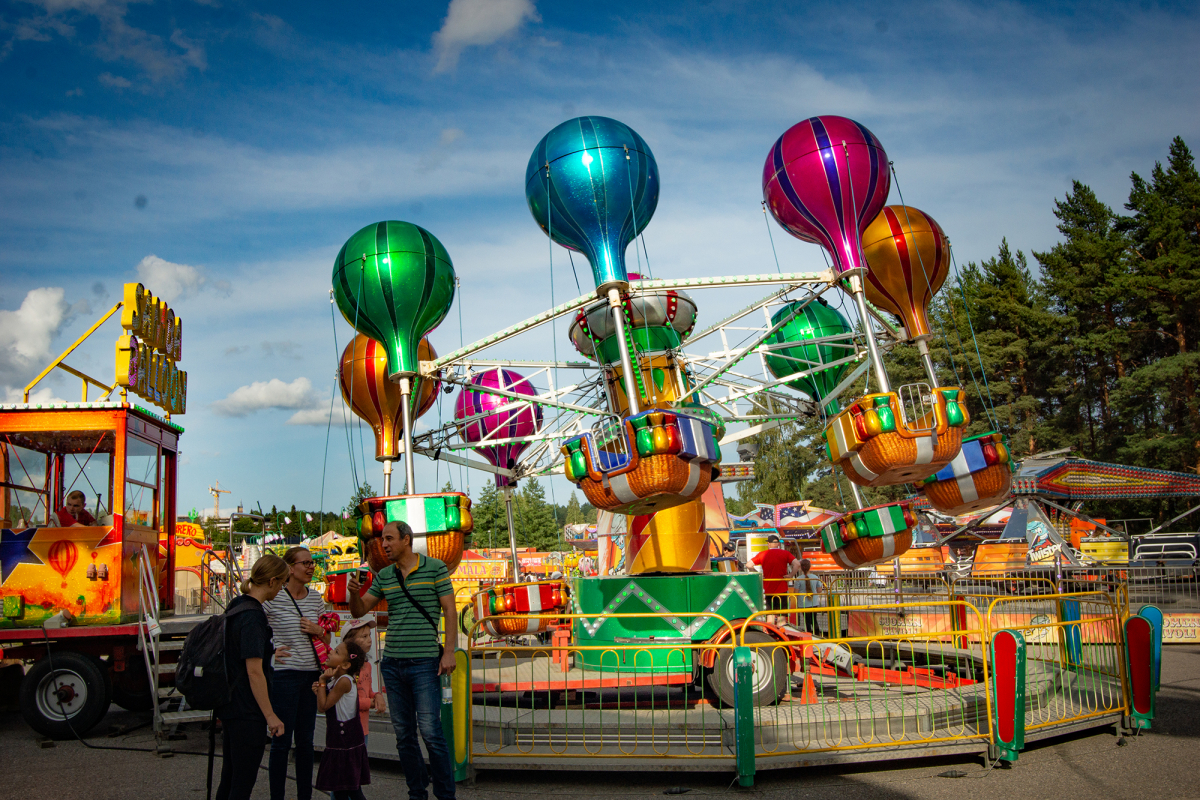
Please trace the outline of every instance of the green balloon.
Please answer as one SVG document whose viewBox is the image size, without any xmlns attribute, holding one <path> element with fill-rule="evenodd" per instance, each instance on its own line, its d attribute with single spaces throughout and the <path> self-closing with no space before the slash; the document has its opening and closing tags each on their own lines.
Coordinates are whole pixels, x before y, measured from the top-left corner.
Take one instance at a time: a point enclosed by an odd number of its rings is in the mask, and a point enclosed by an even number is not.
<svg viewBox="0 0 1200 800">
<path fill-rule="evenodd" d="M 780 379 L 840 360 L 852 354 L 853 350 L 830 342 L 812 344 L 812 340 L 844 334 L 848 345 L 853 331 L 848 321 L 821 297 L 806 306 L 767 340 L 767 344 L 795 343 L 796 346 L 774 350 L 766 356 L 767 367 L 776 378 Z M 848 363 L 820 370 L 788 382 L 787 385 L 805 393 L 819 401 L 839 384 L 852 364 Z M 793 312 L 801 303 L 794 302 L 785 306 L 772 316 L 772 326 Z M 839 403 L 835 400 L 825 405 L 826 414 L 833 415 L 839 410 Z"/>
<path fill-rule="evenodd" d="M 455 272 L 449 255 L 437 238 L 419 226 L 401 221 L 382 221 L 363 228 L 348 239 L 335 260 L 332 281 L 336 302 L 345 319 L 358 331 L 382 343 L 387 351 L 389 378 L 418 373 L 418 344 L 422 337 L 438 326 L 448 313 L 455 294 Z"/>
</svg>

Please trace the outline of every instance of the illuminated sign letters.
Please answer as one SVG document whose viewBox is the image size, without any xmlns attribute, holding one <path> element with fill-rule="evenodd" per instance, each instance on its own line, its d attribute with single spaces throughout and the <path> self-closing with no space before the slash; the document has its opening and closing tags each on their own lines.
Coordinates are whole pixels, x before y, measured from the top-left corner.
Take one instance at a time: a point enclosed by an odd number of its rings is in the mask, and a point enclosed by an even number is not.
<svg viewBox="0 0 1200 800">
<path fill-rule="evenodd" d="M 187 373 L 175 367 L 182 354 L 182 321 L 167 304 L 146 291 L 141 283 L 126 283 L 124 289 L 121 324 L 126 333 L 118 338 L 116 345 L 116 383 L 171 414 L 184 414 L 186 410 Z"/>
</svg>

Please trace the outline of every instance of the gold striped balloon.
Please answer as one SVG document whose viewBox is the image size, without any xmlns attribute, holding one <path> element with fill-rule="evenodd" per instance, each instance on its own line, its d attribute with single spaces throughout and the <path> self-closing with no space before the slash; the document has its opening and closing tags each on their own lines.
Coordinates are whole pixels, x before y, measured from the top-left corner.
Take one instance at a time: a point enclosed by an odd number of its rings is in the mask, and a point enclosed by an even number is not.
<svg viewBox="0 0 1200 800">
<path fill-rule="evenodd" d="M 343 352 L 339 370 L 339 381 L 343 398 L 355 413 L 370 425 L 375 436 L 376 461 L 396 460 L 398 456 L 398 442 L 402 431 L 401 410 L 401 395 L 399 386 L 388 379 L 387 354 L 384 346 L 374 339 L 360 333 L 356 335 Z M 414 381 L 417 400 L 414 421 L 431 408 L 441 381 L 419 378 Z M 421 361 L 435 360 L 437 354 L 427 338 L 422 338 L 418 348 L 418 356 Z"/>
<path fill-rule="evenodd" d="M 886 206 L 866 228 L 862 237 L 863 253 L 869 268 L 865 289 L 866 298 L 875 305 L 900 317 L 903 321 L 909 338 L 913 339 L 930 336 L 928 306 L 948 275 L 950 261 L 948 240 L 938 223 L 922 211 L 900 205 Z"/>
</svg>

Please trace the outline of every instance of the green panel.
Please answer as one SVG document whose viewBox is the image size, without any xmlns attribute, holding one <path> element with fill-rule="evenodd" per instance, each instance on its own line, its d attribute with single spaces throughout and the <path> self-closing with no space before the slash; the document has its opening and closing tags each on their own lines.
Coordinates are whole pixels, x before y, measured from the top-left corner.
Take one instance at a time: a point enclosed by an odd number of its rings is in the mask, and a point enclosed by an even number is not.
<svg viewBox="0 0 1200 800">
<path fill-rule="evenodd" d="M 416 535 L 427 533 L 438 533 L 448 530 L 447 525 L 445 502 L 441 495 L 432 497 L 406 498 L 386 501 L 386 518 L 388 522 L 397 521 L 408 523 Z"/>
<path fill-rule="evenodd" d="M 687 616 L 688 612 L 701 612 L 709 610 L 731 621 L 744 618 L 763 605 L 762 578 L 756 573 L 694 574 L 682 576 L 627 576 L 576 578 L 572 586 L 575 612 L 589 617 L 573 621 L 576 644 L 614 647 L 607 651 L 582 651 L 581 662 L 590 668 L 642 672 L 667 668 L 691 671 L 691 650 L 663 650 L 631 652 L 640 643 L 651 643 L 651 638 L 693 642 L 708 641 L 724 627 L 719 620 Z M 667 616 L 627 618 L 601 618 L 606 614 L 653 613 Z"/>
</svg>

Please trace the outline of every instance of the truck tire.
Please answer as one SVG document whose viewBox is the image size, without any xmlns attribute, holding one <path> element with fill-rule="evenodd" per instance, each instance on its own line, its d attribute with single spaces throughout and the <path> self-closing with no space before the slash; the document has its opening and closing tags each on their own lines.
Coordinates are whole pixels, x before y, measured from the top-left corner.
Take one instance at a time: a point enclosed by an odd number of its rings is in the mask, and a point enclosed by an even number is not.
<svg viewBox="0 0 1200 800">
<path fill-rule="evenodd" d="M 755 661 L 753 675 L 753 701 L 755 706 L 776 704 L 788 690 L 790 679 L 788 672 L 788 649 L 781 642 L 779 647 L 757 647 L 752 650 Z M 705 679 L 708 689 L 722 707 L 733 708 L 735 703 L 733 649 L 723 649 L 718 652 L 713 668 L 707 672 Z M 748 631 L 745 635 L 745 641 L 750 644 L 777 642 L 774 638 L 760 631 Z"/>
<path fill-rule="evenodd" d="M 66 739 L 84 735 L 94 727 L 107 712 L 109 699 L 104 673 L 94 659 L 78 653 L 64 650 L 53 653 L 53 671 L 50 657 L 43 657 L 26 673 L 20 689 L 19 705 L 22 715 L 29 726 L 39 733 L 53 739 Z"/>
</svg>

